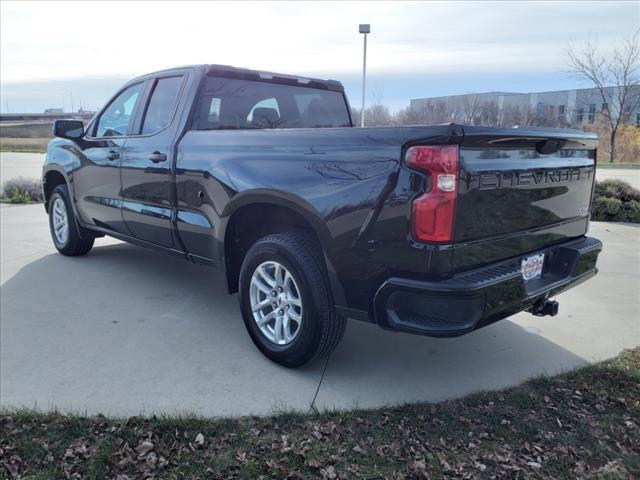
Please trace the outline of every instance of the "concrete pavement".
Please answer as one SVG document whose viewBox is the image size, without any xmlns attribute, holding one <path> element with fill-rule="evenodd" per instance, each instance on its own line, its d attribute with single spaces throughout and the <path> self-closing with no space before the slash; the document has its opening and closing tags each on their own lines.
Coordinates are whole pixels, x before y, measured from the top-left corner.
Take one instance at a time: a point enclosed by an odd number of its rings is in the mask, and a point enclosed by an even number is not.
<svg viewBox="0 0 640 480">
<path fill-rule="evenodd" d="M 42 173 L 42 168 L 44 161 L 45 155 L 38 153 L 12 152 L 0 152 L 0 183 L 19 177 L 32 178 L 40 178 Z"/>
<path fill-rule="evenodd" d="M 606 179 L 621 180 L 626 182 L 636 189 L 640 189 L 640 169 L 638 168 L 633 169 L 627 168 L 598 168 L 596 171 L 596 178 L 598 182 Z"/>
<path fill-rule="evenodd" d="M 0 368 L 0 403 L 4 406 L 20 406 L 117 415 L 190 412 L 208 416 L 265 414 L 282 409 L 308 410 L 313 403 L 320 408 L 372 407 L 416 401 L 434 401 L 512 385 L 542 373 L 553 374 L 613 356 L 623 349 L 640 344 L 640 226 L 625 224 L 592 223 L 591 234 L 605 241 L 598 277 L 559 297 L 561 314 L 554 318 L 538 318 L 524 313 L 458 339 L 436 339 L 386 332 L 372 325 L 351 321 L 341 344 L 329 359 L 298 370 L 287 370 L 268 361 L 254 347 L 244 329 L 235 296 L 228 296 L 217 271 L 110 239 L 99 239 L 91 253 L 84 258 L 66 258 L 56 253 L 50 241 L 45 213 L 41 205 L 1 207 Z"/>
</svg>

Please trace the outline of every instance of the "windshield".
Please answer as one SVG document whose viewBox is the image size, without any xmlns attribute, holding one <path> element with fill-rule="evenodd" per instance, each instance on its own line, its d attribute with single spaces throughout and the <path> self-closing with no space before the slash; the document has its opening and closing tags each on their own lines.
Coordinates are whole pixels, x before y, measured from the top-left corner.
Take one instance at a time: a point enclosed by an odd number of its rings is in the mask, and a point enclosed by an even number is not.
<svg viewBox="0 0 640 480">
<path fill-rule="evenodd" d="M 221 129 L 305 128 L 347 127 L 351 126 L 347 105 L 342 93 L 328 90 L 267 82 L 226 78 L 211 77 L 206 80 L 205 87 L 199 98 L 196 128 L 200 130 Z"/>
</svg>

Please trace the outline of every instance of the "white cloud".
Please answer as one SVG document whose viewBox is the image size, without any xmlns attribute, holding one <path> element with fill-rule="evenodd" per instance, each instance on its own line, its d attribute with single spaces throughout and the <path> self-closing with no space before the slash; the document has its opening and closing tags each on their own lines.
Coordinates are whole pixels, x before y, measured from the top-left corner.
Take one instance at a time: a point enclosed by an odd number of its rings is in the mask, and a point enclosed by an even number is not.
<svg viewBox="0 0 640 480">
<path fill-rule="evenodd" d="M 2 88 L 2 109 L 37 111 L 60 102 L 70 107 L 72 94 L 91 107 L 100 105 L 125 78 L 168 67 L 197 63 L 216 63 L 295 74 L 344 79 L 353 98 L 359 98 L 357 78 L 362 68 L 362 37 L 357 31 L 357 23 L 372 23 L 368 54 L 368 70 L 372 88 L 381 90 L 396 106 L 407 102 L 410 95 L 425 96 L 430 91 L 419 83 L 434 84 L 435 78 L 466 79 L 464 85 L 457 83 L 457 92 L 478 90 L 478 78 L 500 77 L 508 73 L 519 78 L 536 78 L 542 74 L 556 75 L 564 70 L 566 44 L 596 37 L 603 48 L 608 48 L 640 26 L 640 2 L 589 1 L 573 2 L 520 1 L 516 2 L 259 2 L 18 2 L 3 0 L 0 5 L 0 81 Z M 516 90 L 527 87 L 512 82 L 505 85 L 489 84 Z M 412 81 L 413 91 L 405 86 Z"/>
<path fill-rule="evenodd" d="M 569 42 L 596 35 L 605 46 L 614 39 L 633 31 L 640 22 L 640 4 L 635 2 L 448 2 L 405 3 L 401 2 L 308 3 L 98 2 L 3 2 L 0 29 L 2 82 L 110 75 L 133 75 L 170 66 L 193 63 L 220 63 L 294 73 L 355 72 L 361 68 L 361 36 L 356 32 L 359 21 L 372 23 L 369 64 L 373 71 L 405 71 L 558 69 L 562 63 L 562 49 Z"/>
</svg>

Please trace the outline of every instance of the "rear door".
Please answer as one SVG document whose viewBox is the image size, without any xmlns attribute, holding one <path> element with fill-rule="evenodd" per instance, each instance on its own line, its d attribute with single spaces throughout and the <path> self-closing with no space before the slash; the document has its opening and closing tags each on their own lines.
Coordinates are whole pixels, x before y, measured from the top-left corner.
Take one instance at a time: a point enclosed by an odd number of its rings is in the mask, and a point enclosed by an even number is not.
<svg viewBox="0 0 640 480">
<path fill-rule="evenodd" d="M 121 162 L 122 196 L 122 214 L 127 227 L 136 238 L 171 249 L 174 245 L 172 230 L 172 196 L 171 169 L 173 158 L 173 145 L 178 132 L 178 106 L 188 73 L 179 71 L 150 79 L 141 114 L 135 127 L 135 135 L 128 140 Z"/>
</svg>

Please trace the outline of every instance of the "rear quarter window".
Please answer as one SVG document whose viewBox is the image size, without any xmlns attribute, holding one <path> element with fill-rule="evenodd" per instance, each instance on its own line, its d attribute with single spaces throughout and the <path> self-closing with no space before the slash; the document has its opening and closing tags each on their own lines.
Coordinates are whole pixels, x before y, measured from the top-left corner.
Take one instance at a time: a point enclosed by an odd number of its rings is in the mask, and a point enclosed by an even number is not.
<svg viewBox="0 0 640 480">
<path fill-rule="evenodd" d="M 168 126 L 171 121 L 177 102 L 184 76 L 174 76 L 172 77 L 160 78 L 156 80 L 151 96 L 149 100 L 143 121 L 141 134 L 152 134 Z"/>
</svg>

